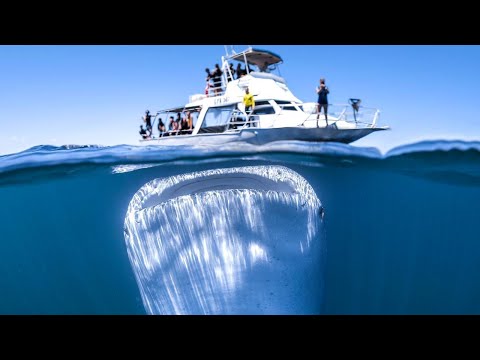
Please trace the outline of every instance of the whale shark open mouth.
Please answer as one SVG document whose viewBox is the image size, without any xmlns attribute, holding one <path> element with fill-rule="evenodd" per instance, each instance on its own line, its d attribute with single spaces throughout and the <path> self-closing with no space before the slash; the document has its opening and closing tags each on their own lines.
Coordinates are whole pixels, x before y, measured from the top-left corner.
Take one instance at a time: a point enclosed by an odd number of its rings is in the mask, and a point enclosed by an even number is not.
<svg viewBox="0 0 480 360">
<path fill-rule="evenodd" d="M 323 293 L 323 264 L 324 244 L 322 230 L 323 208 L 313 189 L 304 178 L 290 169 L 280 166 L 255 166 L 211 170 L 155 179 L 142 186 L 132 198 L 125 217 L 125 238 L 128 254 L 147 313 L 152 314 L 315 314 L 320 312 Z"/>
</svg>

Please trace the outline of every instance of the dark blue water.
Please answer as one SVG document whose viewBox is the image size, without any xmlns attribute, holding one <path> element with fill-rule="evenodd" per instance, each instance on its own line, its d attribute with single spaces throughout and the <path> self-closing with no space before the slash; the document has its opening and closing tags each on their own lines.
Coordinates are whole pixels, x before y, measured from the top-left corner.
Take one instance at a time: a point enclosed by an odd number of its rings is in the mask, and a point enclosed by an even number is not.
<svg viewBox="0 0 480 360">
<path fill-rule="evenodd" d="M 281 142 L 265 146 L 233 145 L 220 148 L 182 147 L 61 147 L 41 146 L 19 153 L 0 157 L 0 314 L 151 314 L 145 301 L 164 296 L 166 273 L 171 284 L 182 285 L 175 296 L 182 298 L 183 313 L 201 313 L 205 309 L 230 313 L 406 314 L 480 314 L 480 229 L 478 224 L 480 196 L 480 143 L 426 142 L 397 148 L 383 156 L 375 149 L 336 144 L 313 144 L 298 142 Z M 185 221 L 182 212 L 168 219 L 178 229 L 168 235 L 160 233 L 163 243 L 141 258 L 146 259 L 171 240 L 180 244 L 166 255 L 174 258 L 168 268 L 159 260 L 158 272 L 151 276 L 150 298 L 146 299 L 139 282 L 139 268 L 132 263 L 124 230 L 128 207 L 137 191 L 153 180 L 218 169 L 260 167 L 271 169 L 278 167 L 291 171 L 312 188 L 323 209 L 319 220 L 307 220 L 310 208 L 289 198 L 279 203 L 274 192 L 282 192 L 278 181 L 269 185 L 251 178 L 245 190 L 229 193 L 215 189 L 222 196 L 213 203 L 197 197 L 194 206 L 214 205 L 201 211 L 203 224 L 215 223 L 218 219 L 229 219 L 213 229 L 218 232 L 207 242 L 216 261 L 191 247 L 196 240 L 191 221 Z M 186 185 L 181 196 L 168 204 L 177 211 L 190 194 Z M 166 223 L 149 224 L 151 231 L 165 231 Z M 306 243 L 308 226 L 314 229 L 308 247 L 300 249 Z M 271 186 L 273 192 L 263 188 L 251 194 L 255 187 Z M 256 308 L 236 306 L 242 302 L 253 304 Z M 231 238 L 225 229 L 231 229 L 238 234 Z M 228 238 L 227 249 L 219 245 Z M 236 208 L 247 209 L 234 215 Z"/>
</svg>

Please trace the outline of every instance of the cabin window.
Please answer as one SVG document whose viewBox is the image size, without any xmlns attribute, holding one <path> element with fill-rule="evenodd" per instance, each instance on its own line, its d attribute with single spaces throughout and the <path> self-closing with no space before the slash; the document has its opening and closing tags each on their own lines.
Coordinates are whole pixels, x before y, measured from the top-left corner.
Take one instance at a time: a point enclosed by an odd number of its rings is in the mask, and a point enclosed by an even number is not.
<svg viewBox="0 0 480 360">
<path fill-rule="evenodd" d="M 297 109 L 290 101 L 286 101 L 276 100 L 276 103 L 280 106 L 281 110 L 286 111 L 284 110 L 293 111 L 297 111 Z"/>
<path fill-rule="evenodd" d="M 290 106 L 286 105 L 288 106 L 281 106 L 281 109 L 285 111 L 285 110 L 292 111 L 297 111 L 297 110 L 294 106 Z"/>
<path fill-rule="evenodd" d="M 268 115 L 275 114 L 275 109 L 271 106 L 259 106 L 254 108 L 253 114 L 258 115 Z"/>
<path fill-rule="evenodd" d="M 231 115 L 236 105 L 229 105 L 231 106 L 219 107 L 213 107 L 207 110 L 206 114 L 200 129 L 199 128 L 199 133 L 214 133 L 223 132 L 226 130 L 231 118 Z"/>
</svg>

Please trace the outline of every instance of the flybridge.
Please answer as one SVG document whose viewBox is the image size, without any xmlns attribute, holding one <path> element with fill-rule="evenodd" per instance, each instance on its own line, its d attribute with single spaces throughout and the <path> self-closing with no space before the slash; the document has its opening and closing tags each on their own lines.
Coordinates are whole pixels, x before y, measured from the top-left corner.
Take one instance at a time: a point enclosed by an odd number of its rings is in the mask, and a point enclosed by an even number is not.
<svg viewBox="0 0 480 360">
<path fill-rule="evenodd" d="M 243 52 L 237 53 L 227 54 L 227 60 L 233 60 L 246 63 L 244 64 L 254 65 L 261 68 L 265 65 L 270 66 L 279 64 L 283 63 L 283 59 L 278 55 L 270 51 L 252 48 L 250 47 Z"/>
<path fill-rule="evenodd" d="M 227 47 L 226 50 L 227 53 L 225 57 L 222 57 L 222 69 L 224 72 L 224 76 L 229 77 L 233 80 L 233 74 L 230 72 L 229 61 L 235 61 L 245 66 L 245 75 L 250 75 L 253 71 L 250 67 L 250 65 L 254 66 L 258 68 L 258 73 L 270 73 L 275 70 L 278 70 L 278 65 L 283 63 L 283 59 L 278 55 L 270 51 L 250 47 L 240 53 L 236 53 L 232 46 L 229 54 Z M 285 83 L 284 79 L 280 76 L 274 75 L 278 78 L 277 81 Z M 239 75 L 237 71 L 237 76 Z"/>
</svg>

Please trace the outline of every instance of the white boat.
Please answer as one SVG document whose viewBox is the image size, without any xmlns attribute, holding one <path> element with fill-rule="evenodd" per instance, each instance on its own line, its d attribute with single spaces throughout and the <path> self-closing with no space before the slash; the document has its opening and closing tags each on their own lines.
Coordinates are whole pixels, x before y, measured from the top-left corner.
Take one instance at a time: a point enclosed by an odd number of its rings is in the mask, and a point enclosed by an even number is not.
<svg viewBox="0 0 480 360">
<path fill-rule="evenodd" d="M 347 105 L 329 105 L 327 121 L 323 112 L 318 117 L 316 103 L 305 103 L 294 96 L 287 86 L 285 79 L 279 75 L 279 66 L 283 61 L 281 57 L 269 51 L 249 47 L 244 51 L 237 53 L 232 49 L 221 58 L 222 85 L 217 88 L 206 87 L 205 93 L 190 96 L 188 103 L 183 106 L 161 110 L 156 113 L 152 124 L 155 136 L 140 140 L 141 145 L 193 145 L 222 144 L 239 141 L 255 144 L 261 144 L 282 140 L 298 140 L 302 141 L 351 143 L 373 132 L 389 129 L 389 126 L 377 126 L 380 113 L 378 109 L 362 107 L 358 99 L 350 99 Z M 156 123 L 160 117 L 168 129 L 170 116 L 176 118 L 178 113 L 185 114 L 191 112 L 193 119 L 193 129 L 186 131 L 169 131 L 157 136 Z M 247 86 L 255 101 L 254 111 L 246 112 L 243 100 Z M 230 64 L 236 64 L 244 67 L 246 74 L 236 79 L 230 71 Z"/>
</svg>

